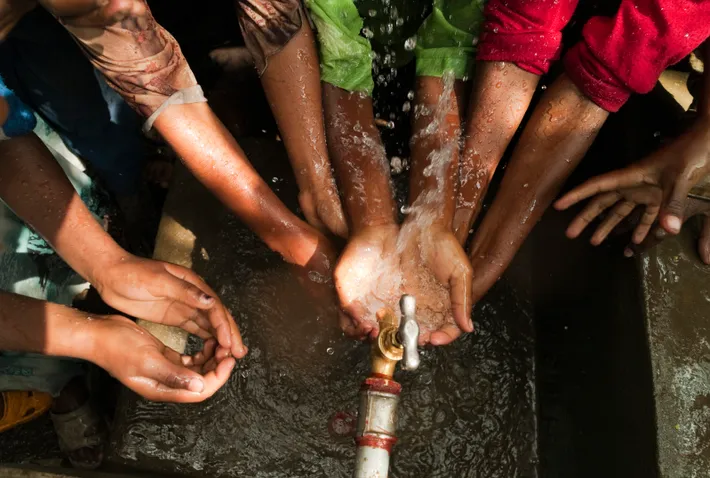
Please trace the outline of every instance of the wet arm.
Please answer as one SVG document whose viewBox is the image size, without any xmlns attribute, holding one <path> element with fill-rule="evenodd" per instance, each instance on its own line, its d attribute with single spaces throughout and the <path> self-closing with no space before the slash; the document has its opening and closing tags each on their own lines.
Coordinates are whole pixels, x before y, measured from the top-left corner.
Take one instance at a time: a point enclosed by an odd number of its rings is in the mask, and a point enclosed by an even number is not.
<svg viewBox="0 0 710 478">
<path fill-rule="evenodd" d="M 0 291 L 0 350 L 20 352 L 38 353 L 46 355 L 90 359 L 92 353 L 94 340 L 91 325 L 85 314 L 71 308 L 18 295 Z"/>
<path fill-rule="evenodd" d="M 59 165 L 38 137 L 33 134 L 23 136 L 0 142 L 0 198 L 20 217 L 44 237 L 66 262 L 84 278 L 94 284 L 100 271 L 127 254 L 103 229 L 79 197 Z"/>
<path fill-rule="evenodd" d="M 409 204 L 411 205 L 410 220 L 420 216 L 425 217 L 447 229 L 451 229 L 455 205 L 455 192 L 458 176 L 459 141 L 463 103 L 464 82 L 428 76 L 417 77 L 416 90 L 416 101 L 413 118 L 412 161 Z M 446 81 L 452 81 L 452 85 L 447 88 Z"/>
<path fill-rule="evenodd" d="M 306 218 L 311 224 L 319 227 L 323 225 L 337 235 L 347 236 L 347 229 L 332 172 L 326 143 L 318 59 L 313 32 L 305 18 L 301 29 L 279 52 L 270 57 L 268 65 L 261 78 L 263 87 L 282 136 L 299 186 L 300 202 Z M 317 209 L 321 214 L 314 214 Z"/>
<path fill-rule="evenodd" d="M 469 102 L 464 145 L 459 172 L 460 178 L 454 222 L 454 230 L 459 242 L 464 243 L 471 227 L 480 211 L 488 186 L 507 147 L 520 124 L 527 110 L 539 79 L 539 75 L 524 70 L 512 63 L 484 61 L 477 63 L 476 75 Z"/>
<path fill-rule="evenodd" d="M 205 102 L 185 105 L 173 105 L 164 110 L 157 119 L 154 126 L 182 159 L 190 171 L 265 242 L 269 247 L 278 252 L 291 264 L 306 265 L 322 245 L 322 236 L 288 210 L 252 167 L 245 154 Z"/>
<path fill-rule="evenodd" d="M 350 220 L 351 231 L 355 234 L 367 227 L 396 224 L 396 214 L 392 188 L 390 182 L 389 166 L 384 148 L 374 121 L 372 98 L 362 93 L 346 91 L 335 86 L 324 83 L 324 102 L 327 138 L 333 162 L 343 194 L 344 205 Z"/>
<path fill-rule="evenodd" d="M 581 160 L 608 116 L 607 112 L 583 95 L 566 75 L 562 75 L 548 90 L 536 108 L 514 152 L 497 196 L 474 237 L 470 253 L 474 272 L 473 295 L 474 302 L 478 301 L 503 273 L 533 227 L 557 194 L 564 181 Z"/>
</svg>

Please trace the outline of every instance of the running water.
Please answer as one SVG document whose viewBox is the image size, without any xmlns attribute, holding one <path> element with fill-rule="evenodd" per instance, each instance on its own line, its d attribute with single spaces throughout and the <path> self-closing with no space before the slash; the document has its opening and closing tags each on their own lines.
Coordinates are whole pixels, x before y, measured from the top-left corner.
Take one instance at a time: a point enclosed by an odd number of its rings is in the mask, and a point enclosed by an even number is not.
<svg viewBox="0 0 710 478">
<path fill-rule="evenodd" d="M 437 247 L 436 240 L 430 233 L 432 224 L 440 213 L 441 203 L 446 193 L 445 189 L 446 175 L 450 174 L 451 161 L 459 148 L 460 130 L 450 136 L 444 131 L 448 128 L 447 117 L 452 108 L 456 108 L 454 91 L 455 77 L 451 72 L 443 76 L 443 89 L 438 101 L 431 111 L 429 107 L 417 105 L 414 116 L 431 118 L 427 127 L 412 138 L 411 142 L 435 140 L 443 141 L 438 149 L 431 150 L 427 158 L 427 164 L 423 172 L 425 177 L 434 180 L 436 187 L 420 194 L 416 201 L 407 208 L 408 217 L 402 227 L 397 242 L 397 255 L 403 254 L 408 248 L 417 247 L 419 256 L 412 261 L 406 255 L 402 265 L 403 272 L 402 285 L 404 291 L 418 296 L 418 321 L 424 329 L 435 330 L 445 323 L 453 323 L 448 284 L 443 284 L 436 279 L 433 273 L 426 265 L 425 253 L 433 251 Z"/>
<path fill-rule="evenodd" d="M 337 328 L 334 306 L 311 302 L 280 260 L 225 211 L 217 214 L 207 210 L 205 220 L 221 226 L 215 234 L 200 238 L 199 247 L 209 251 L 210 261 L 196 260 L 195 269 L 210 283 L 219 285 L 217 291 L 234 314 L 251 352 L 239 364 L 228 384 L 206 403 L 187 406 L 152 403 L 129 397 L 117 412 L 110 462 L 145 470 L 151 477 L 161 471 L 195 477 L 316 478 L 349 478 L 353 471 L 355 451 L 352 429 L 357 410 L 359 385 L 369 371 L 369 346 L 343 337 Z M 498 284 L 476 310 L 478 334 L 467 335 L 449 346 L 422 350 L 422 365 L 415 373 L 397 373 L 396 378 L 404 387 L 399 410 L 398 440 L 392 462 L 391 478 L 436 477 L 507 478 L 535 476 L 535 413 L 533 375 L 533 346 L 530 307 L 504 282 Z"/>
</svg>

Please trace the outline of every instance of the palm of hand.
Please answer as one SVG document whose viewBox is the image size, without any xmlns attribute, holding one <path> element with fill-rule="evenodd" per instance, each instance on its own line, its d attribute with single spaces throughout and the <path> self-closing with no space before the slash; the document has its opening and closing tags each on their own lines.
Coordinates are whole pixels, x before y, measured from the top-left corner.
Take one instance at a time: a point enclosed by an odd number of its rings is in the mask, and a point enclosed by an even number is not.
<svg viewBox="0 0 710 478">
<path fill-rule="evenodd" d="M 236 361 L 219 348 L 215 356 L 216 341 L 210 340 L 206 341 L 203 350 L 191 357 L 179 354 L 165 345 L 149 333 L 131 321 L 122 316 L 112 316 L 104 319 L 98 324 L 102 331 L 99 336 L 103 338 L 99 343 L 102 352 L 97 355 L 96 363 L 130 389 L 149 399 L 182 402 L 194 402 L 201 401 L 215 393 L 227 380 Z"/>
<path fill-rule="evenodd" d="M 437 346 L 449 343 L 458 337 L 462 331 L 456 321 L 468 324 L 470 313 L 470 306 L 467 302 L 470 285 L 471 269 L 466 255 L 451 231 L 431 228 L 425 232 L 408 232 L 405 226 L 400 247 L 402 251 L 401 262 L 403 280 L 403 291 L 415 297 L 417 301 L 417 320 L 420 326 L 420 345 L 430 342 Z M 466 330 L 470 331 L 469 326 L 464 326 Z"/>
<path fill-rule="evenodd" d="M 368 228 L 351 238 L 336 267 L 334 276 L 336 287 L 342 308 L 348 317 L 350 323 L 342 324 L 347 334 L 357 336 L 376 335 L 378 330 L 376 316 L 378 310 L 397 304 L 401 293 L 401 277 L 399 256 L 396 252 L 396 245 L 398 228 L 394 226 Z"/>
</svg>

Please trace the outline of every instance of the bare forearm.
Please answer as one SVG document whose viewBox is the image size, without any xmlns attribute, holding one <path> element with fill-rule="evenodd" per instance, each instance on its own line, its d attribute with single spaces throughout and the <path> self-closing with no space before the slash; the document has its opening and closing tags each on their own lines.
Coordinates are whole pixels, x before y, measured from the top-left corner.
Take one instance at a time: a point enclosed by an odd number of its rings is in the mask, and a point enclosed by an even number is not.
<svg viewBox="0 0 710 478">
<path fill-rule="evenodd" d="M 32 134 L 0 142 L 0 196 L 15 213 L 44 237 L 60 256 L 83 277 L 93 283 L 98 272 L 107 264 L 126 254 L 106 232 L 92 215 L 78 195 L 63 171 L 39 138 Z"/>
<path fill-rule="evenodd" d="M 324 133 L 322 98 L 318 59 L 313 33 L 308 23 L 304 22 L 298 34 L 293 37 L 280 52 L 270 57 L 268 66 L 261 78 L 262 85 L 277 123 L 295 173 L 300 190 L 303 191 L 315 184 L 322 184 L 333 180 Z"/>
<path fill-rule="evenodd" d="M 315 249 L 315 238 L 311 238 L 311 229 L 288 210 L 253 168 L 238 144 L 205 103 L 169 106 L 156 120 L 155 127 L 178 154 L 191 172 L 264 241 L 288 260 L 302 265 L 306 263 Z"/>
<path fill-rule="evenodd" d="M 344 197 L 344 203 L 354 233 L 368 226 L 391 224 L 395 223 L 395 206 L 386 154 L 375 124 L 371 98 L 359 93 L 351 93 L 331 85 L 324 84 L 324 104 L 326 115 L 326 132 L 332 159 Z"/>
<path fill-rule="evenodd" d="M 474 237 L 470 254 L 474 271 L 474 282 L 486 281 L 485 287 L 474 283 L 474 294 L 482 295 L 503 272 L 535 224 L 552 201 L 563 183 L 585 154 L 609 114 L 586 98 L 564 74 L 553 84 L 536 108 L 516 148 L 498 194 Z"/>
<path fill-rule="evenodd" d="M 71 308 L 18 295 L 0 291 L 0 350 L 22 352 L 38 353 L 47 355 L 89 359 L 92 354 L 93 344 L 90 322 L 83 313 Z"/>
<path fill-rule="evenodd" d="M 524 71 L 513 63 L 495 62 L 478 62 L 476 70 L 476 75 L 469 103 L 468 116 L 466 124 L 465 141 L 460 170 L 460 185 L 458 203 L 458 209 L 470 216 L 469 222 L 475 221 L 491 179 L 507 147 L 520 124 L 527 110 L 539 79 L 537 75 Z"/>
<path fill-rule="evenodd" d="M 459 142 L 463 106 L 462 101 L 464 86 L 463 82 L 433 77 L 418 77 L 416 88 L 416 102 L 413 119 L 412 153 L 411 151 L 412 165 L 410 180 L 410 201 L 412 217 L 426 216 L 429 221 L 436 222 L 447 228 L 451 228 L 456 201 L 455 194 L 458 176 Z"/>
</svg>

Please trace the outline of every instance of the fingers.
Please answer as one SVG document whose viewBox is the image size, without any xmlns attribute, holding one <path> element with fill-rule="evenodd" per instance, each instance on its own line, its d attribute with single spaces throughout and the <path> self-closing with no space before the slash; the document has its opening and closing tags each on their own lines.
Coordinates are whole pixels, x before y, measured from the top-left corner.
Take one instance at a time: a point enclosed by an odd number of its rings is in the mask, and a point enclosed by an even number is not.
<svg viewBox="0 0 710 478">
<path fill-rule="evenodd" d="M 166 263 L 161 263 L 172 278 L 168 278 L 164 281 L 165 295 L 180 301 L 186 305 L 200 309 L 208 309 L 214 306 L 217 301 L 216 295 L 202 279 L 189 269 L 172 264 Z"/>
<path fill-rule="evenodd" d="M 472 288 L 473 272 L 467 258 L 464 253 L 463 258 L 465 263 L 459 266 L 449 280 L 451 306 L 454 320 L 460 329 L 465 332 L 473 332 L 473 323 L 471 318 L 472 306 L 472 302 L 470 297 Z"/>
<path fill-rule="evenodd" d="M 365 321 L 359 321 L 355 320 L 347 314 L 341 311 L 339 314 L 339 322 L 341 330 L 349 337 L 359 340 L 363 340 L 369 336 L 377 334 L 378 330 L 372 323 Z"/>
<path fill-rule="evenodd" d="M 635 244 L 641 244 L 646 238 L 652 226 L 656 220 L 660 210 L 660 206 L 648 205 L 639 223 L 635 229 L 632 238 L 632 242 Z"/>
<path fill-rule="evenodd" d="M 596 246 L 602 243 L 613 229 L 635 209 L 636 203 L 629 201 L 621 201 L 614 206 L 607 217 L 599 226 L 591 238 L 591 244 Z"/>
<path fill-rule="evenodd" d="M 577 238 L 587 226 L 592 221 L 605 210 L 613 205 L 621 198 L 621 194 L 617 192 L 608 192 L 592 199 L 583 210 L 583 211 L 576 216 L 570 224 L 566 232 L 567 237 L 571 239 Z"/>
<path fill-rule="evenodd" d="M 703 217 L 703 224 L 698 244 L 698 251 L 701 259 L 704 264 L 710 265 L 710 216 Z"/>
<path fill-rule="evenodd" d="M 644 184 L 645 180 L 643 172 L 640 169 L 633 167 L 610 172 L 591 179 L 564 195 L 564 196 L 554 203 L 554 207 L 558 210 L 564 210 L 577 203 L 583 200 L 598 194 L 613 191 L 617 189 L 639 186 Z"/>
<path fill-rule="evenodd" d="M 167 263 L 162 263 L 166 270 L 172 277 L 164 281 L 164 294 L 168 297 L 173 298 L 188 306 L 204 310 L 209 322 L 220 345 L 231 349 L 234 355 L 239 358 L 243 357 L 246 353 L 239 331 L 231 316 L 213 291 L 197 274 L 186 268 Z"/>
<path fill-rule="evenodd" d="M 679 233 L 684 221 L 684 217 L 688 195 L 692 186 L 691 182 L 686 178 L 679 176 L 673 185 L 672 193 L 666 199 L 660 213 L 660 224 L 668 233 L 675 234 Z"/>
<path fill-rule="evenodd" d="M 457 339 L 461 334 L 461 330 L 457 326 L 453 324 L 446 324 L 438 330 L 431 332 L 430 339 L 430 344 L 437 346 L 443 345 L 447 345 L 451 343 Z"/>
<path fill-rule="evenodd" d="M 641 253 L 652 248 L 662 241 L 667 237 L 667 233 L 663 228 L 657 225 L 652 228 L 651 234 L 647 234 L 643 241 L 637 244 L 635 243 L 628 245 L 624 251 L 624 255 L 628 258 L 632 257 L 637 254 Z"/>
<path fill-rule="evenodd" d="M 202 375 L 179 365 L 174 364 L 166 358 L 157 366 L 149 367 L 155 373 L 142 377 L 133 377 L 125 382 L 127 386 L 146 398 L 153 401 L 158 401 L 182 403 L 193 403 L 200 402 L 210 397 L 227 382 L 236 363 L 235 359 L 230 357 L 221 361 L 210 371 Z"/>
<path fill-rule="evenodd" d="M 248 347 L 243 343 L 243 339 L 237 324 L 232 315 L 230 311 L 225 307 L 224 308 L 225 312 L 228 318 L 228 323 L 230 327 L 232 342 L 231 349 L 231 353 L 235 358 L 240 359 L 244 357 L 248 352 Z"/>
</svg>

